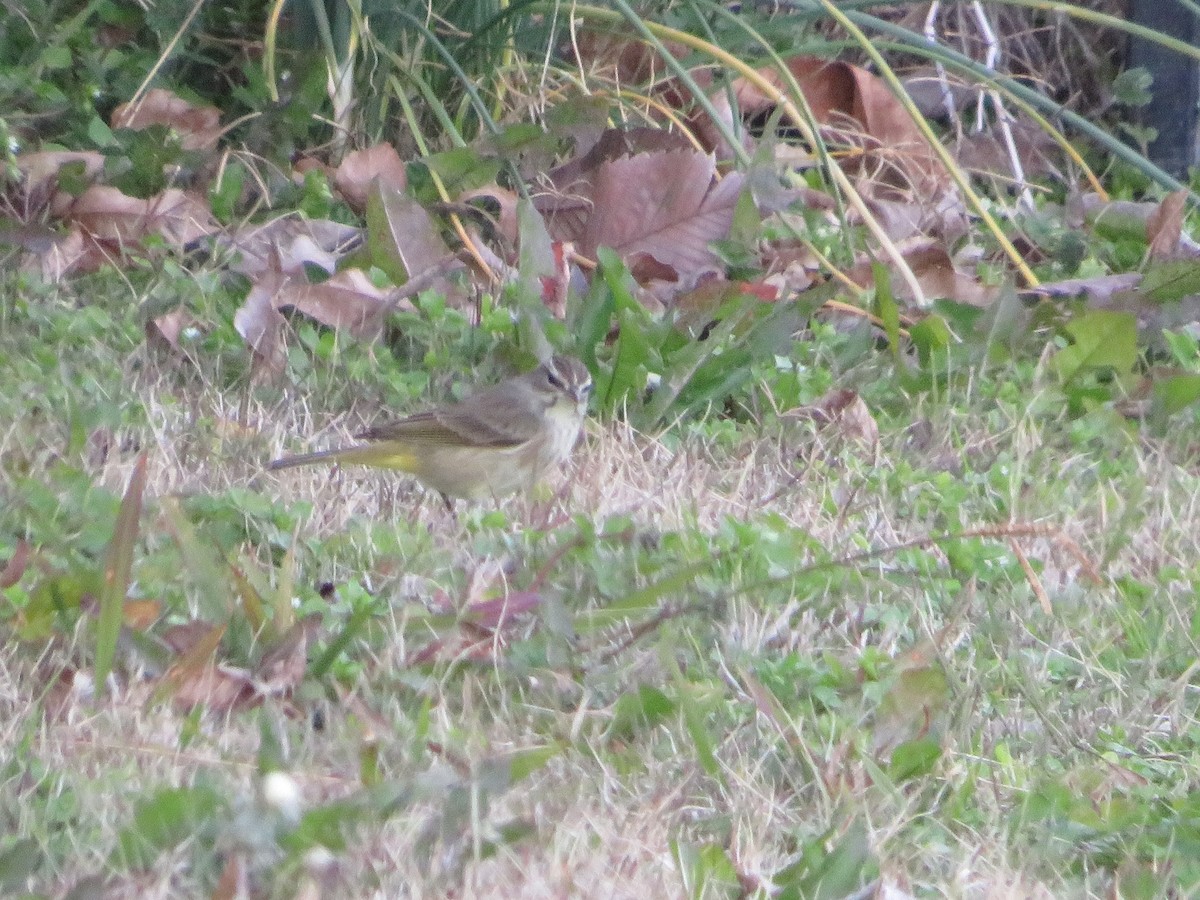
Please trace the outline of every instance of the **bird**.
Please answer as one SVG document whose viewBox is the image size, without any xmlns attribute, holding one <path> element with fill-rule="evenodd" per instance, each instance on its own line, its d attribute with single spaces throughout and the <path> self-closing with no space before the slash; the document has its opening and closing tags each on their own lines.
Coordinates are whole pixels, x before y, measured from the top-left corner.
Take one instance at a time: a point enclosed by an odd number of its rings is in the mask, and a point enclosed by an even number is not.
<svg viewBox="0 0 1200 900">
<path fill-rule="evenodd" d="M 439 493 L 449 506 L 450 498 L 487 499 L 530 490 L 554 468 L 565 462 L 579 439 L 592 389 L 592 379 L 586 366 L 575 357 L 554 354 L 527 373 L 511 377 L 455 403 L 446 404 L 391 422 L 369 428 L 354 437 L 363 443 L 353 446 L 283 457 L 268 463 L 270 471 L 323 462 L 359 464 L 403 471 Z"/>
</svg>

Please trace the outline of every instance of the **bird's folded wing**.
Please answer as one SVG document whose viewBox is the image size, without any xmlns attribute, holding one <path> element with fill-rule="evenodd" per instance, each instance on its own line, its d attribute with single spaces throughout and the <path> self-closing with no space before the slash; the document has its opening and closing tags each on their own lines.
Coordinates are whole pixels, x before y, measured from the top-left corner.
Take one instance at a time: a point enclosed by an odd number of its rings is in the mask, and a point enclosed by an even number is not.
<svg viewBox="0 0 1200 900">
<path fill-rule="evenodd" d="M 374 441 L 398 440 L 429 444 L 497 448 L 515 447 L 535 436 L 541 420 L 535 413 L 523 409 L 510 411 L 503 417 L 494 415 L 494 410 L 485 407 L 476 409 L 461 404 L 445 410 L 420 413 L 398 421 L 374 427 L 357 435 L 358 439 Z"/>
</svg>

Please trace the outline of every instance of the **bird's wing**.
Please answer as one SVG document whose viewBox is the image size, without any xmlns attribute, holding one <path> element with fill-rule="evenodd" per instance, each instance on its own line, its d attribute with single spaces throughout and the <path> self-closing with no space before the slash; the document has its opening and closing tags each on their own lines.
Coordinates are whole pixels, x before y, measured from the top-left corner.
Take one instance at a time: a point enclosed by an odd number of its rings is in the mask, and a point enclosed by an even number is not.
<svg viewBox="0 0 1200 900">
<path fill-rule="evenodd" d="M 542 423 L 542 413 L 526 403 L 516 402 L 507 390 L 489 390 L 443 409 L 420 413 L 394 422 L 374 427 L 356 436 L 361 440 L 401 440 L 430 444 L 498 448 L 516 447 L 535 436 Z"/>
</svg>

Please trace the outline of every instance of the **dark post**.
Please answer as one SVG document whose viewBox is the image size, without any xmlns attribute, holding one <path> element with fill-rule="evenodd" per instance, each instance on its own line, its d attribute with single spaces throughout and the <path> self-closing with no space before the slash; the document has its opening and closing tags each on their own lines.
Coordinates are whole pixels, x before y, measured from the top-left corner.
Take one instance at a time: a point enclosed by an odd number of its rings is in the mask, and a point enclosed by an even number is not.
<svg viewBox="0 0 1200 900">
<path fill-rule="evenodd" d="M 1198 124 L 1200 105 L 1200 62 L 1154 43 L 1134 38 L 1131 43 L 1130 65 L 1144 67 L 1153 75 L 1152 101 L 1143 111 L 1145 124 L 1158 130 L 1157 138 L 1150 146 L 1151 159 L 1170 174 L 1185 176 L 1188 167 L 1200 163 L 1200 144 L 1198 140 Z M 1130 0 L 1130 20 L 1194 45 L 1200 44 L 1200 18 L 1177 0 Z"/>
</svg>

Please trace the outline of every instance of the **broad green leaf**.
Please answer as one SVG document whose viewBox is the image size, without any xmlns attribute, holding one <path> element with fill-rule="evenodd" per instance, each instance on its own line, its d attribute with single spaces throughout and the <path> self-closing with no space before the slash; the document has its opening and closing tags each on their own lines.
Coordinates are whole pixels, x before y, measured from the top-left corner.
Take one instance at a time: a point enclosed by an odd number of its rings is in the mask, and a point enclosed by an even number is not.
<svg viewBox="0 0 1200 900">
<path fill-rule="evenodd" d="M 1138 107 L 1145 106 L 1151 102 L 1153 96 L 1150 90 L 1154 80 L 1149 70 L 1141 66 L 1125 69 L 1112 81 L 1111 88 L 1114 97 L 1118 102 L 1127 106 Z"/>
<path fill-rule="evenodd" d="M 892 752 L 888 772 L 892 779 L 899 782 L 930 773 L 943 752 L 938 741 L 927 738 L 919 738 L 899 744 Z"/>
<path fill-rule="evenodd" d="M 1166 415 L 1172 415 L 1200 401 L 1200 374 L 1178 374 L 1156 380 L 1153 386 L 1153 395 L 1156 406 Z"/>
<path fill-rule="evenodd" d="M 705 898 L 739 898 L 746 895 L 739 881 L 737 870 L 722 847 L 711 843 L 698 846 L 685 842 L 671 840 L 670 847 L 678 871 L 684 883 L 685 895 L 693 900 Z"/>
<path fill-rule="evenodd" d="M 948 348 L 952 339 L 951 332 L 945 321 L 940 315 L 932 314 L 927 316 L 909 329 L 910 338 L 916 348 L 922 366 L 928 368 L 935 354 L 940 354 Z"/>
<path fill-rule="evenodd" d="M 803 847 L 801 859 L 773 875 L 771 880 L 782 889 L 776 896 L 777 900 L 840 900 L 854 893 L 877 874 L 878 866 L 868 844 L 865 828 L 859 820 L 855 821 L 840 838 L 831 833 L 808 843 Z"/>
<path fill-rule="evenodd" d="M 698 575 L 712 565 L 710 560 L 704 559 L 665 576 L 644 588 L 632 592 L 605 607 L 581 612 L 577 620 L 577 629 L 581 631 L 593 630 L 627 618 L 632 614 L 656 609 L 665 597 L 686 586 Z"/>
<path fill-rule="evenodd" d="M 1121 375 L 1131 371 L 1137 359 L 1137 326 L 1135 316 L 1130 313 L 1101 310 L 1092 310 L 1082 314 L 1067 324 L 1066 329 L 1073 343 L 1056 354 L 1050 361 L 1063 384 L 1070 382 L 1085 372 L 1100 369 L 1111 369 Z"/>
<path fill-rule="evenodd" d="M 1172 260 L 1152 264 L 1146 272 L 1139 286 L 1141 293 L 1148 298 L 1159 303 L 1168 303 L 1178 301 L 1185 297 L 1200 294 L 1200 260 Z"/>
<path fill-rule="evenodd" d="M 225 562 L 217 554 L 215 548 L 200 540 L 191 524 L 184 515 L 177 499 L 173 497 L 164 497 L 161 503 L 169 529 L 180 551 L 185 572 L 195 589 L 198 602 L 199 617 L 210 622 L 224 621 L 230 614 L 230 600 L 234 594 Z"/>
</svg>

